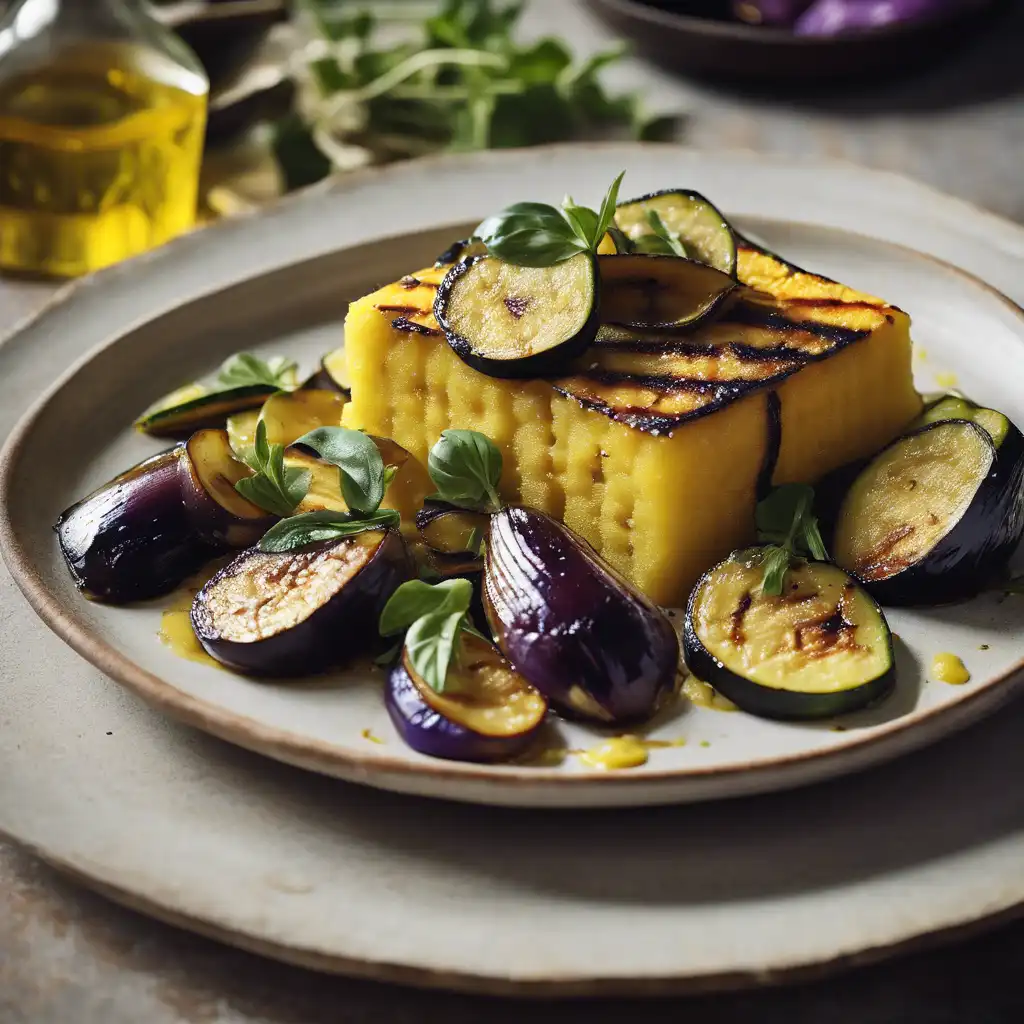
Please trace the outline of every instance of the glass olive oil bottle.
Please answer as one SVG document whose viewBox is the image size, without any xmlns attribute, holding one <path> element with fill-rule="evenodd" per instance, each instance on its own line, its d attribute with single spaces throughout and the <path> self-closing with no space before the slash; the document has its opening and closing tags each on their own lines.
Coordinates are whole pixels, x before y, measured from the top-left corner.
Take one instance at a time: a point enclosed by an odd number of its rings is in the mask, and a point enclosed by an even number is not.
<svg viewBox="0 0 1024 1024">
<path fill-rule="evenodd" d="M 189 229 L 194 223 L 209 83 L 199 61 L 175 35 L 160 25 L 137 0 L 19 0 L 0 23 L 0 269 L 61 276 L 81 275 L 148 250 Z"/>
</svg>

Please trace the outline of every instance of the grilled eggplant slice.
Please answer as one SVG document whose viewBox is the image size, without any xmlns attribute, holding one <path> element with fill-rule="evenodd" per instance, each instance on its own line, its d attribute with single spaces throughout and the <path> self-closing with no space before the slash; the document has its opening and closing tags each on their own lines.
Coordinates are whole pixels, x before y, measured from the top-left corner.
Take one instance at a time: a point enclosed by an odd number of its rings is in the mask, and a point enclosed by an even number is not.
<svg viewBox="0 0 1024 1024">
<path fill-rule="evenodd" d="M 934 422 L 893 442 L 864 467 L 841 503 L 833 539 L 835 562 L 857 577 L 884 604 L 934 604 L 964 599 L 978 592 L 1006 562 L 1024 533 L 1024 435 L 1007 420 L 1007 430 L 997 450 L 990 432 L 965 419 Z"/>
<path fill-rule="evenodd" d="M 257 409 L 278 389 L 269 385 L 259 384 L 219 390 L 211 389 L 200 383 L 192 383 L 165 396 L 145 410 L 135 422 L 136 429 L 153 436 L 181 437 L 201 428 L 222 426 L 227 416 L 249 409 Z"/>
<path fill-rule="evenodd" d="M 594 254 L 585 251 L 548 267 L 521 267 L 490 256 L 474 256 L 454 265 L 442 281 L 435 300 L 434 314 L 455 353 L 471 367 L 490 376 L 510 378 L 536 376 L 559 371 L 592 343 L 599 324 L 600 281 Z"/>
<path fill-rule="evenodd" d="M 882 700 L 896 684 L 891 633 L 879 604 L 852 578 L 831 563 L 811 561 L 797 563 L 787 571 L 784 592 L 778 596 L 765 596 L 760 589 L 763 576 L 762 551 L 756 548 L 737 552 L 705 573 L 692 593 L 687 608 L 683 637 L 685 660 L 693 673 L 743 709 L 758 716 L 783 719 L 816 719 L 850 712 Z"/>
<path fill-rule="evenodd" d="M 948 394 L 929 404 L 913 426 L 917 428 L 933 423 L 956 419 L 965 420 L 975 423 L 988 432 L 997 450 L 1015 428 L 1005 415 L 993 409 L 982 407 L 960 395 Z"/>
<path fill-rule="evenodd" d="M 182 499 L 180 464 L 186 451 L 182 444 L 132 467 L 62 513 L 55 526 L 62 554 L 78 587 L 93 598 L 112 603 L 124 603 L 157 597 L 171 591 L 215 553 L 195 532 Z"/>
<path fill-rule="evenodd" d="M 314 379 L 318 388 L 334 389 L 347 398 L 351 398 L 351 385 L 346 356 L 344 348 L 340 348 L 322 357 L 320 371 Z"/>
<path fill-rule="evenodd" d="M 346 403 L 345 397 L 337 391 L 316 388 L 289 392 L 279 391 L 266 400 L 258 417 L 266 426 L 268 443 L 289 446 L 306 433 L 323 426 L 340 426 L 342 411 Z"/>
<path fill-rule="evenodd" d="M 197 594 L 191 610 L 192 627 L 205 650 L 220 663 L 241 672 L 258 676 L 304 675 L 319 672 L 371 650 L 377 635 L 376 624 L 383 606 L 397 587 L 411 576 L 411 561 L 401 536 L 394 530 L 374 530 L 280 554 L 264 553 L 254 547 L 244 552 L 211 579 Z"/>
<path fill-rule="evenodd" d="M 616 210 L 615 221 L 620 230 L 633 241 L 654 233 L 648 217 L 648 211 L 658 214 L 668 230 L 679 237 L 691 258 L 735 278 L 737 261 L 737 245 L 735 235 L 723 215 L 712 203 L 699 193 L 686 190 L 664 190 L 621 203 Z"/>
<path fill-rule="evenodd" d="M 234 487 L 238 481 L 252 475 L 252 470 L 236 458 L 226 430 L 207 429 L 194 433 L 186 444 L 179 465 L 182 498 L 188 518 L 199 537 L 215 548 L 244 548 L 256 543 L 278 519 L 244 498 Z"/>
<path fill-rule="evenodd" d="M 632 589 L 575 533 L 545 513 L 529 508 L 512 506 L 492 515 L 487 538 L 483 598 L 487 619 L 499 648 L 515 668 L 550 701 L 569 714 L 606 723 L 637 721 L 650 717 L 674 687 L 679 657 L 678 637 L 666 616 L 648 599 Z"/>
<path fill-rule="evenodd" d="M 480 638 L 463 631 L 460 635 L 460 647 L 448 671 L 444 693 L 435 692 L 416 672 L 405 649 L 390 673 L 386 693 L 386 707 L 396 729 L 409 746 L 421 753 L 443 759 L 478 762 L 507 761 L 523 753 L 534 740 L 546 717 L 547 705 L 540 693 L 518 674 L 494 646 Z"/>
<path fill-rule="evenodd" d="M 699 262 L 666 255 L 634 253 L 626 255 L 601 256 L 598 261 L 601 278 L 601 322 L 636 329 L 676 332 L 691 330 L 717 312 L 736 287 L 736 282 L 727 275 Z"/>
<path fill-rule="evenodd" d="M 489 522 L 489 514 L 465 509 L 438 500 L 428 499 L 416 514 L 416 524 L 422 539 L 428 548 L 443 555 L 478 558 Z"/>
</svg>

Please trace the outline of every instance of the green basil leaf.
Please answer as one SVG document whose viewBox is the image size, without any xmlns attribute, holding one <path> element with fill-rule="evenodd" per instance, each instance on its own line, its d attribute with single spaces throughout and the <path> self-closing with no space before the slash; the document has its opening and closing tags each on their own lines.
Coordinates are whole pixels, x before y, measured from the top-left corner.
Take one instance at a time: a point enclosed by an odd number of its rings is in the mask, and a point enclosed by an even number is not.
<svg viewBox="0 0 1024 1024">
<path fill-rule="evenodd" d="M 412 668 L 425 683 L 438 693 L 444 692 L 447 674 L 465 616 L 464 612 L 442 610 L 422 617 L 415 621 L 406 634 L 404 648 Z"/>
<path fill-rule="evenodd" d="M 591 248 L 596 249 L 607 230 L 614 220 L 620 186 L 626 172 L 624 170 L 617 177 L 607 191 L 603 200 L 598 214 L 596 231 L 591 240 Z"/>
<path fill-rule="evenodd" d="M 561 220 L 559 212 L 556 208 L 548 204 L 534 202 L 519 202 L 511 205 L 481 222 L 473 232 L 473 236 L 485 241 L 493 235 L 498 234 L 505 221 L 514 218 L 527 218 L 541 221 L 550 220 Z"/>
<path fill-rule="evenodd" d="M 385 488 L 385 467 L 378 448 L 371 438 L 361 432 L 341 427 L 321 427 L 309 432 L 298 439 L 295 443 L 310 447 L 323 459 L 339 467 L 341 475 L 341 491 L 346 503 L 353 512 L 368 515 L 377 510 L 384 496 Z"/>
<path fill-rule="evenodd" d="M 400 521 L 399 513 L 392 509 L 380 509 L 367 517 L 356 517 L 346 513 L 325 510 L 284 518 L 266 533 L 259 543 L 259 550 L 270 553 L 281 553 L 303 547 L 313 543 L 339 539 L 371 530 L 394 528 L 398 526 Z"/>
<path fill-rule="evenodd" d="M 223 389 L 258 385 L 287 389 L 297 386 L 296 370 L 298 365 L 293 361 L 279 356 L 266 361 L 250 353 L 243 352 L 232 356 L 221 365 L 216 382 Z"/>
<path fill-rule="evenodd" d="M 589 247 L 597 227 L 598 221 L 598 216 L 593 210 L 575 204 L 571 196 L 567 195 L 562 204 L 562 215 L 569 223 L 578 239 L 585 245 Z"/>
<path fill-rule="evenodd" d="M 822 561 L 828 560 L 828 553 L 821 535 L 817 518 L 809 512 L 805 512 L 802 523 L 802 528 L 804 545 L 811 556 L 816 559 Z"/>
<path fill-rule="evenodd" d="M 441 437 L 431 450 L 428 457 L 428 472 L 438 491 L 440 499 L 459 506 L 496 512 L 501 504 L 497 489 L 501 478 L 502 458 L 500 450 L 484 434 L 469 430 L 448 429 L 442 432 Z"/>
<path fill-rule="evenodd" d="M 784 545 L 791 542 L 797 531 L 801 518 L 813 502 L 813 489 L 805 484 L 787 484 L 773 489 L 756 507 L 755 518 L 759 538 L 764 542 Z"/>
<path fill-rule="evenodd" d="M 661 240 L 667 248 L 669 253 L 684 258 L 688 257 L 687 249 L 678 234 L 670 231 L 658 212 L 649 208 L 646 212 L 647 220 L 653 231 L 655 236 Z"/>
<path fill-rule="evenodd" d="M 771 596 L 779 596 L 783 591 L 786 573 L 791 565 L 792 556 L 790 551 L 783 547 L 773 546 L 766 549 L 764 557 L 761 564 L 764 571 L 762 586 L 762 593 Z"/>
<path fill-rule="evenodd" d="M 260 421 L 257 426 L 251 460 L 247 463 L 254 472 L 254 476 L 237 481 L 235 485 L 236 491 L 249 501 L 268 512 L 283 517 L 289 516 L 307 494 L 311 481 L 311 472 L 294 467 L 284 467 L 284 446 L 268 444 L 265 422 Z"/>
<path fill-rule="evenodd" d="M 554 232 L 546 228 L 519 228 L 507 234 L 493 236 L 487 243 L 489 253 L 508 263 L 530 267 L 546 267 L 568 259 L 587 249 L 586 245 L 571 232 L 563 220 L 563 230 Z"/>
<path fill-rule="evenodd" d="M 467 579 L 458 578 L 441 581 L 434 586 L 421 580 L 408 581 L 399 586 L 389 599 L 381 613 L 378 629 L 382 636 L 394 635 L 407 629 L 419 618 L 439 612 L 466 612 L 470 605 L 473 589 L 471 584 Z"/>
<path fill-rule="evenodd" d="M 288 496 L 282 494 L 281 490 L 272 480 L 262 475 L 255 475 L 236 482 L 235 489 L 246 500 L 272 514 L 283 518 L 291 515 L 297 503 L 293 503 Z M 307 487 L 309 475 L 307 471 Z"/>
</svg>

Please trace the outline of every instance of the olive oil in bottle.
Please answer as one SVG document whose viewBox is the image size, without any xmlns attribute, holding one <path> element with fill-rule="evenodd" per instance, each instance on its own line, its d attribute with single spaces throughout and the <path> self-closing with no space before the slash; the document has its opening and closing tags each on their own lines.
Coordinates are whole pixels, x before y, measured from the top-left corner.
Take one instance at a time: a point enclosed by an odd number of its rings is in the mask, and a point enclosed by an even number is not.
<svg viewBox="0 0 1024 1024">
<path fill-rule="evenodd" d="M 0 269 L 64 276 L 84 274 L 148 250 L 189 229 L 194 222 L 209 84 L 197 61 L 183 45 L 131 0 L 23 0 L 0 24 Z M 4 31 L 14 36 L 14 46 L 4 53 Z M 19 33 L 19 15 L 36 34 Z M 49 12 L 52 20 L 39 31 L 39 21 Z M 34 19 L 24 15 L 37 7 Z"/>
</svg>

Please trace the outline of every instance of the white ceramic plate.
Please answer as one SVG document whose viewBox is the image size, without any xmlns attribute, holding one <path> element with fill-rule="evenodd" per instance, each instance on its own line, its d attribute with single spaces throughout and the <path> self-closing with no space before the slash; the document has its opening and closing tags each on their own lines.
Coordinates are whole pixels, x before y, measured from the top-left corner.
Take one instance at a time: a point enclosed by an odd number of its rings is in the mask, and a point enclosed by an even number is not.
<svg viewBox="0 0 1024 1024">
<path fill-rule="evenodd" d="M 476 802 L 528 806 L 598 806 L 666 803 L 758 792 L 844 773 L 932 741 L 1001 704 L 1021 680 L 1014 672 L 1024 657 L 1017 604 L 992 593 L 958 607 L 890 614 L 897 635 L 898 690 L 884 706 L 830 723 L 786 724 L 692 706 L 684 700 L 644 730 L 650 738 L 684 744 L 653 751 L 647 766 L 623 772 L 597 772 L 570 756 L 558 767 L 471 765 L 433 760 L 410 751 L 398 740 L 383 708 L 381 670 L 366 668 L 291 684 L 262 683 L 179 658 L 159 642 L 160 617 L 167 601 L 123 609 L 85 601 L 72 586 L 50 528 L 60 510 L 117 472 L 165 446 L 132 431 L 131 420 L 151 399 L 209 370 L 239 348 L 296 356 L 310 366 L 339 340 L 346 301 L 429 262 L 465 225 L 403 235 L 411 192 L 398 180 L 409 171 L 397 174 L 390 204 L 375 211 L 378 240 L 361 243 L 346 219 L 353 204 L 342 190 L 289 205 L 272 233 L 297 231 L 315 209 L 319 228 L 306 243 L 305 260 L 281 259 L 267 272 L 251 264 L 252 252 L 273 221 L 253 221 L 226 254 L 241 281 L 223 288 L 223 255 L 197 246 L 194 259 L 207 273 L 206 295 L 193 299 L 183 273 L 156 275 L 158 260 L 106 285 L 106 303 L 91 316 L 76 317 L 69 330 L 103 344 L 58 381 L 13 433 L 3 459 L 0 543 L 17 583 L 49 626 L 94 664 L 167 712 L 223 738 L 290 763 L 387 789 Z M 930 391 L 951 372 L 968 393 L 1024 422 L 1024 404 L 1016 383 L 1024 378 L 1024 317 L 1015 305 L 969 276 L 913 251 L 841 230 L 746 216 L 738 223 L 788 259 L 887 298 L 911 312 L 921 352 L 919 386 Z M 579 195 L 597 191 L 571 171 L 546 167 L 544 158 L 517 157 L 502 171 L 473 178 L 475 217 L 522 196 L 553 198 L 568 180 Z M 942 650 L 960 654 L 973 678 L 960 688 L 925 679 L 931 657 Z M 173 309 L 137 323 L 123 294 L 127 282 L 133 299 L 170 287 L 177 302 Z M 577 750 L 600 742 L 600 732 L 563 723 L 552 730 L 553 745 Z M 27 328 L 25 343 L 44 345 L 53 319 L 45 316 Z M 644 191 L 651 176 L 633 174 L 626 190 Z M 708 189 L 728 211 L 730 196 Z M 448 208 L 434 203 L 436 217 L 447 220 Z M 677 180 L 670 171 L 657 184 Z"/>
<path fill-rule="evenodd" d="M 299 772 L 206 737 L 156 713 L 61 644 L 32 614 L 5 573 L 0 575 L 0 831 L 118 901 L 223 940 L 312 967 L 392 980 L 500 992 L 554 994 L 699 989 L 801 977 L 1004 919 L 1024 906 L 1024 797 L 1018 782 L 1024 769 L 1024 705 L 1014 703 L 978 726 L 909 757 L 842 780 L 768 796 L 671 809 L 559 813 L 466 807 L 388 795 Z M 480 206 L 470 186 L 509 174 L 538 194 L 555 193 L 570 173 L 587 178 L 587 196 L 627 162 L 645 188 L 673 178 L 714 193 L 731 209 L 856 229 L 956 261 L 1022 300 L 1023 230 L 897 177 L 840 167 L 794 167 L 751 156 L 699 154 L 671 148 L 610 147 L 509 154 L 351 178 L 318 199 L 303 197 L 252 223 L 231 223 L 171 246 L 143 262 L 108 272 L 58 299 L 35 326 L 0 344 L 0 432 L 4 434 L 55 373 L 99 341 L 115 301 L 118 323 L 142 323 L 193 297 L 331 247 L 322 222 L 327 208 L 353 241 L 370 239 L 393 187 L 423 188 L 431 171 L 431 203 L 402 207 L 413 231 L 428 227 L 437 207 L 455 220 L 470 220 Z M 55 453 L 47 452 L 35 472 L 46 472 Z"/>
</svg>

